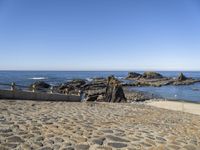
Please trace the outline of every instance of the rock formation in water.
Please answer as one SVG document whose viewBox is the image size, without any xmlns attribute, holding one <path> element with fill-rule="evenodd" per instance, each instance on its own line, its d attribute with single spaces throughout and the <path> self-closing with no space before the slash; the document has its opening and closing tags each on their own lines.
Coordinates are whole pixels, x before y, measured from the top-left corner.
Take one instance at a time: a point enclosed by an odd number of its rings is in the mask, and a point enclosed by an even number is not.
<svg viewBox="0 0 200 150">
<path fill-rule="evenodd" d="M 129 76 L 125 79 L 133 79 L 143 76 L 141 74 L 134 72 L 129 72 L 128 75 Z"/>
<path fill-rule="evenodd" d="M 110 102 L 126 102 L 126 98 L 121 84 L 119 80 L 118 80 L 113 76 L 109 76 L 108 78 L 106 91 L 105 96 L 105 101 Z"/>
<path fill-rule="evenodd" d="M 160 74 L 156 72 L 144 72 L 142 76 L 142 78 L 149 79 L 160 79 L 164 77 Z"/>
<path fill-rule="evenodd" d="M 35 90 L 42 90 L 47 89 L 51 87 L 52 86 L 47 83 L 43 81 L 38 81 L 30 85 L 30 86 L 31 91 L 34 87 Z"/>
<path fill-rule="evenodd" d="M 178 75 L 178 80 L 180 81 L 184 81 L 188 79 L 183 73 L 180 73 L 179 77 Z"/>
</svg>

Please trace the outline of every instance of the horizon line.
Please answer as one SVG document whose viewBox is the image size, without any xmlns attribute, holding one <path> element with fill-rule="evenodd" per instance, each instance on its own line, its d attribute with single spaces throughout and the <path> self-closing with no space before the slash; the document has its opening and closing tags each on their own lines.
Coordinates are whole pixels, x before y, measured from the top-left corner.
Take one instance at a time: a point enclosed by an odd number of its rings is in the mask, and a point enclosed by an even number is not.
<svg viewBox="0 0 200 150">
<path fill-rule="evenodd" d="M 156 70 L 157 69 L 153 70 L 155 69 L 150 70 L 146 69 L 148 70 L 143 69 L 145 70 L 45 70 L 47 69 L 41 70 L 27 70 L 29 69 L 25 70 L 19 70 L 21 69 L 17 70 L 14 69 L 4 70 L 5 69 L 1 70 L 0 68 L 0 71 L 14 71 L 12 72 L 19 71 L 33 71 L 37 72 L 41 71 L 45 71 L 49 72 L 47 71 L 51 72 L 49 71 L 62 72 L 101 72 L 99 71 L 108 72 L 113 72 L 111 71 L 116 72 L 121 72 L 119 71 L 124 72 L 143 72 L 147 71 L 154 72 L 166 72 L 164 71 L 169 72 L 175 72 L 173 71 L 180 72 L 200 72 L 200 70 L 158 70 L 160 69 Z"/>
</svg>

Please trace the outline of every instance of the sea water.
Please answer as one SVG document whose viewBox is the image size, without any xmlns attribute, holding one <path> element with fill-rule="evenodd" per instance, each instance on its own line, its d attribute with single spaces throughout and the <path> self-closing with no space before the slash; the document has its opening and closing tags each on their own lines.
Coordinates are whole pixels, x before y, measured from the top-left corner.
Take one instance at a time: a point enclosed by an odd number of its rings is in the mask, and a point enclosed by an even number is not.
<svg viewBox="0 0 200 150">
<path fill-rule="evenodd" d="M 3 83 L 9 83 L 14 82 L 19 85 L 28 86 L 34 82 L 37 81 L 44 81 L 52 85 L 56 85 L 75 79 L 85 79 L 89 81 L 93 78 L 100 77 L 106 77 L 110 75 L 114 75 L 118 78 L 121 79 L 125 78 L 128 74 L 128 71 L 0 71 L 0 84 Z M 192 85 L 174 86 L 152 87 L 131 87 L 130 90 L 133 90 L 142 91 L 154 94 L 162 97 L 168 99 L 176 99 L 192 101 L 196 102 L 200 102 L 200 83 L 197 83 Z M 173 71 L 161 71 L 163 72 L 158 72 L 160 73 L 164 76 L 169 77 L 177 77 L 180 73 L 181 72 Z M 192 78 L 200 79 L 200 72 L 182 72 L 188 77 L 194 77 Z M 4 88 L 6 86 L 0 86 L 0 88 Z M 138 71 L 138 73 L 143 73 L 142 71 Z"/>
</svg>

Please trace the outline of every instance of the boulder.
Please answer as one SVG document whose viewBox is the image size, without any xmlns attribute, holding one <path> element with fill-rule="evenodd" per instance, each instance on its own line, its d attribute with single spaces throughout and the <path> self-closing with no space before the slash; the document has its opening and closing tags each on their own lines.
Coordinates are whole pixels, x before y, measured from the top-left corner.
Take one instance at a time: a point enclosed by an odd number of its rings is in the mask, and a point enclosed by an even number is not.
<svg viewBox="0 0 200 150">
<path fill-rule="evenodd" d="M 141 74 L 134 72 L 129 72 L 128 75 L 127 79 L 137 78 L 143 76 Z"/>
<path fill-rule="evenodd" d="M 56 88 L 58 93 L 62 93 L 69 94 L 76 93 L 77 95 L 77 93 L 81 88 L 83 86 L 87 83 L 85 82 L 87 81 L 79 79 L 75 79 L 69 82 L 65 83 L 64 83 L 60 85 L 57 87 Z"/>
<path fill-rule="evenodd" d="M 51 87 L 52 86 L 47 83 L 43 81 L 38 81 L 30 85 L 30 89 L 33 89 L 31 88 L 35 87 L 35 90 L 40 90 L 47 89 Z"/>
<path fill-rule="evenodd" d="M 179 73 L 181 74 L 178 76 L 178 80 L 181 81 L 187 80 L 187 78 L 183 73 Z"/>
<path fill-rule="evenodd" d="M 67 84 L 76 88 L 80 88 L 82 86 L 86 84 L 86 80 L 79 79 L 75 79 L 71 81 L 67 83 Z"/>
<path fill-rule="evenodd" d="M 160 79 L 164 77 L 160 74 L 156 72 L 144 72 L 144 75 L 143 73 L 142 78 L 149 79 Z"/>
<path fill-rule="evenodd" d="M 108 78 L 106 91 L 105 96 L 105 101 L 110 102 L 126 102 L 126 98 L 121 84 L 119 80 L 118 80 L 113 76 L 109 76 Z"/>
</svg>

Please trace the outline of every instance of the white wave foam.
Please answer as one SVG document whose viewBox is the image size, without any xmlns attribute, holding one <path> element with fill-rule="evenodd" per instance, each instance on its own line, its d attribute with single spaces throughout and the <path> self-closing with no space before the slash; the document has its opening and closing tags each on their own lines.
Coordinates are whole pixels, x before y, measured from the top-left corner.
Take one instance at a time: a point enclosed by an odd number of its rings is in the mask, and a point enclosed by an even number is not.
<svg viewBox="0 0 200 150">
<path fill-rule="evenodd" d="M 117 77 L 117 79 L 122 80 L 120 79 L 124 79 L 124 77 Z"/>
<path fill-rule="evenodd" d="M 32 77 L 34 78 L 30 78 L 28 79 L 35 80 L 45 80 L 47 78 L 43 77 Z"/>
<path fill-rule="evenodd" d="M 91 78 L 87 78 L 85 79 L 89 82 L 93 81 L 93 79 Z"/>
</svg>

